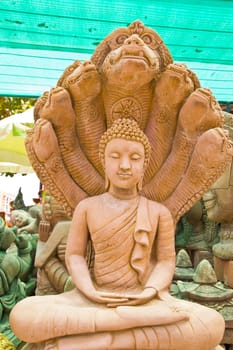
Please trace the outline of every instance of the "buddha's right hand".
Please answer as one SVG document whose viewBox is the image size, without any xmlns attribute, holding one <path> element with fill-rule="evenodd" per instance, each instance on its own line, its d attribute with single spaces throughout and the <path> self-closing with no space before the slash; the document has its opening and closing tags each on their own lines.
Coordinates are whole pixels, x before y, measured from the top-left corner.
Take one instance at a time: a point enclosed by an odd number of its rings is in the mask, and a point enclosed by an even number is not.
<svg viewBox="0 0 233 350">
<path fill-rule="evenodd" d="M 108 307 L 127 306 L 132 306 L 141 305 L 145 304 L 151 300 L 157 295 L 157 291 L 155 288 L 151 287 L 146 287 L 142 292 L 138 293 L 126 293 L 121 295 L 121 300 L 120 297 L 118 302 L 112 302 L 107 304 Z M 114 293 L 116 297 L 118 295 Z M 125 301 L 124 299 L 125 297 Z"/>
<path fill-rule="evenodd" d="M 98 303 L 105 304 L 116 304 L 117 306 L 124 305 L 128 300 L 129 299 L 125 297 L 118 293 L 108 292 L 103 292 L 95 290 L 95 291 L 90 292 L 89 290 L 88 293 L 86 295 L 90 300 Z"/>
</svg>

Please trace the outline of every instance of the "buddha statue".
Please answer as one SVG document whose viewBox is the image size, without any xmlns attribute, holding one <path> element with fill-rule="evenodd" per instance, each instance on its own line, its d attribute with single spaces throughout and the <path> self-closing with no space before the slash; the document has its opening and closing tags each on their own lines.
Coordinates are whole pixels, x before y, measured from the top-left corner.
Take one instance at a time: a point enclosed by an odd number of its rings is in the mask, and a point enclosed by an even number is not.
<svg viewBox="0 0 233 350">
<path fill-rule="evenodd" d="M 65 260 L 75 288 L 70 291 L 56 295 L 36 296 L 26 298 L 18 303 L 13 309 L 10 315 L 10 324 L 17 337 L 28 343 L 24 349 L 90 350 L 121 349 L 181 350 L 185 349 L 194 350 L 212 350 L 220 344 L 224 331 L 224 321 L 218 312 L 198 304 L 176 299 L 168 294 L 175 268 L 174 225 L 173 217 L 167 208 L 161 203 L 148 199 L 141 194 L 143 179 L 150 156 L 150 142 L 135 120 L 122 118 L 114 121 L 101 138 L 99 150 L 100 159 L 105 175 L 105 192 L 82 200 L 75 209 L 68 235 Z M 89 266 L 86 258 L 87 244 L 92 241 L 93 266 Z"/>
</svg>

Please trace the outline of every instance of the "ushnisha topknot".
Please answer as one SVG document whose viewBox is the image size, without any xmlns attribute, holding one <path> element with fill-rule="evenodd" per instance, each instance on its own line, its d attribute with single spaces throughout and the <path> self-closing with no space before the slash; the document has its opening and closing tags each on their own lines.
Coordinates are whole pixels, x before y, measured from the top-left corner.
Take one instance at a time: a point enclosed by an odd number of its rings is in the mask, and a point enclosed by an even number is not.
<svg viewBox="0 0 233 350">
<path fill-rule="evenodd" d="M 118 138 L 141 143 L 144 147 L 145 153 L 145 161 L 144 163 L 145 169 L 148 164 L 150 159 L 151 147 L 148 139 L 144 132 L 140 129 L 137 123 L 134 119 L 126 118 L 119 118 L 113 122 L 112 126 L 106 130 L 106 131 L 102 136 L 100 140 L 99 147 L 99 156 L 103 164 L 104 161 L 104 156 L 105 150 L 107 143 L 114 139 L 118 139 Z"/>
</svg>

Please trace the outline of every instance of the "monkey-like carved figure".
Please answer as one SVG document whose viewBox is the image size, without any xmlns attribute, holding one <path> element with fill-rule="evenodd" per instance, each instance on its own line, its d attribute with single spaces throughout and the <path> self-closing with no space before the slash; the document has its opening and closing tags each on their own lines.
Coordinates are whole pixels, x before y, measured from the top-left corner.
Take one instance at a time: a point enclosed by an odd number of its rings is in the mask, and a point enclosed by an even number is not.
<svg viewBox="0 0 233 350">
<path fill-rule="evenodd" d="M 70 218 L 78 202 L 86 197 L 103 193 L 105 189 L 104 170 L 98 156 L 98 146 L 101 135 L 117 118 L 133 118 L 146 134 L 152 147 L 152 154 L 145 176 L 141 191 L 147 198 L 163 203 L 169 208 L 176 222 L 202 195 L 223 172 L 231 160 L 232 148 L 225 131 L 222 128 L 223 121 L 222 112 L 219 105 L 209 89 L 200 87 L 197 76 L 184 65 L 174 63 L 171 54 L 157 33 L 143 25 L 139 20 L 124 28 L 120 28 L 114 31 L 99 44 L 90 61 L 82 63 L 76 61 L 65 70 L 56 87 L 45 93 L 37 102 L 35 108 L 35 118 L 37 122 L 33 130 L 27 135 L 26 146 L 32 165 L 41 181 L 63 207 Z"/>
</svg>

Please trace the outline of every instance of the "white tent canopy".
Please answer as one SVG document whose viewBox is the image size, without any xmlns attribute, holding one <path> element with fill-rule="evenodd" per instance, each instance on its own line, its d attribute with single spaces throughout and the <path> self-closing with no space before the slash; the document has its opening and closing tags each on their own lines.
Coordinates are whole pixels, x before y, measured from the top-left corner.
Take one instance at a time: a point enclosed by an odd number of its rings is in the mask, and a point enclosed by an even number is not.
<svg viewBox="0 0 233 350">
<path fill-rule="evenodd" d="M 6 118 L 0 121 L 0 173 L 22 173 L 24 174 L 33 172 L 30 162 L 28 158 L 24 143 L 27 130 L 31 128 L 34 124 L 33 113 L 33 108 L 31 108 L 22 113 L 16 114 Z"/>
</svg>

